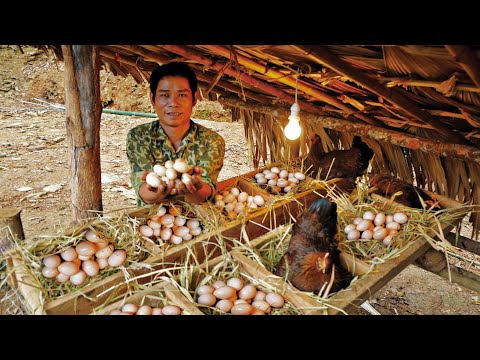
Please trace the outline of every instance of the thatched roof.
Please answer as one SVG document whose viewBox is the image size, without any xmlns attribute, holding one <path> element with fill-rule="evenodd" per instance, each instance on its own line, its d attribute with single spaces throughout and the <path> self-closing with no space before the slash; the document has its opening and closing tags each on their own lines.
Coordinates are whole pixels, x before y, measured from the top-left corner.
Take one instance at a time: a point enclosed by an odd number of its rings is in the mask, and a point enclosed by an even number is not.
<svg viewBox="0 0 480 360">
<path fill-rule="evenodd" d="M 137 82 L 147 81 L 151 70 L 159 64 L 175 61 L 187 61 L 197 73 L 203 98 L 217 100 L 232 108 L 234 118 L 244 122 L 246 135 L 255 163 L 281 160 L 285 155 L 286 141 L 281 133 L 297 93 L 304 130 L 300 143 L 300 154 L 307 154 L 311 133 L 317 133 L 322 137 L 325 151 L 349 146 L 354 135 L 360 135 L 375 150 L 374 170 L 386 172 L 462 202 L 480 203 L 480 46 L 434 45 L 391 45 L 385 46 L 327 45 L 98 45 L 102 65 L 117 75 L 132 75 Z M 62 53 L 59 47 L 50 46 L 59 57 Z"/>
</svg>

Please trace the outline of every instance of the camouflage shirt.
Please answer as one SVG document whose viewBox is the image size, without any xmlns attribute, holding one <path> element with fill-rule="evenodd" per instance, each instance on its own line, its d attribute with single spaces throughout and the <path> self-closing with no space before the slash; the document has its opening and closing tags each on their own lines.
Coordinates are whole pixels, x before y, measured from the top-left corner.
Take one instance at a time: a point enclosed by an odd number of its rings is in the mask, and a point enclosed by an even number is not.
<svg viewBox="0 0 480 360">
<path fill-rule="evenodd" d="M 202 178 L 212 189 L 211 199 L 215 194 L 215 186 L 219 174 L 223 165 L 225 150 L 225 140 L 217 133 L 190 120 L 190 127 L 188 132 L 182 141 L 176 152 L 169 138 L 160 124 L 159 120 L 154 121 L 137 126 L 131 129 L 127 136 L 126 151 L 131 167 L 131 182 L 137 197 L 137 205 L 142 206 L 146 205 L 140 197 L 138 193 L 139 188 L 142 183 L 141 176 L 144 170 L 151 170 L 155 164 L 163 164 L 168 160 L 174 160 L 181 157 L 185 159 L 189 165 L 197 165 L 203 168 Z"/>
</svg>

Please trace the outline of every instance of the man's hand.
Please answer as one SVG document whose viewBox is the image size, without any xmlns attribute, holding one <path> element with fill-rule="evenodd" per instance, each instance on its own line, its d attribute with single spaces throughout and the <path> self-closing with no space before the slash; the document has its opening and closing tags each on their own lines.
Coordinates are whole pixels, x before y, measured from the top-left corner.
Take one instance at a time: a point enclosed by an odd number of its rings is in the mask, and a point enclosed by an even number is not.
<svg viewBox="0 0 480 360">
<path fill-rule="evenodd" d="M 141 184 L 138 191 L 140 196 L 146 204 L 153 204 L 158 203 L 169 195 L 175 187 L 175 180 L 171 180 L 166 184 L 162 181 L 161 184 L 158 188 L 155 188 L 145 182 Z M 142 173 L 141 180 L 145 181 L 146 177 L 150 170 L 146 170 Z"/>
</svg>

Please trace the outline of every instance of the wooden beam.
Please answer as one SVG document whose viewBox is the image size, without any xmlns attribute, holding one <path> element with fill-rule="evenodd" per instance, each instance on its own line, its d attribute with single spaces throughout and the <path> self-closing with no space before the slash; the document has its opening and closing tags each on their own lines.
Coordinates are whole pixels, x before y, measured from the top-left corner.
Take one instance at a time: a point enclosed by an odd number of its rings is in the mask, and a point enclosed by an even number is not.
<svg viewBox="0 0 480 360">
<path fill-rule="evenodd" d="M 456 233 L 448 233 L 444 238 L 448 241 L 453 245 L 457 247 L 465 250 L 472 253 L 480 256 L 480 241 L 477 241 L 467 238 Z"/>
<path fill-rule="evenodd" d="M 419 263 L 415 263 L 415 265 L 425 270 L 430 271 L 435 274 L 440 276 L 450 281 L 460 285 L 466 288 L 480 293 L 480 276 L 474 273 L 461 268 L 451 264 L 449 268 L 445 267 L 445 268 L 438 272 L 434 272 L 425 267 Z"/>
<path fill-rule="evenodd" d="M 323 47 L 298 46 L 294 45 L 293 48 L 303 53 L 309 58 L 332 69 L 355 82 L 360 86 L 365 88 L 373 92 L 379 96 L 387 100 L 412 117 L 429 125 L 438 132 L 443 135 L 448 142 L 452 142 L 460 144 L 469 144 L 465 138 L 450 127 L 436 120 L 427 112 L 418 107 L 414 103 L 392 88 L 388 88 L 383 85 L 374 79 L 366 75 L 353 67 Z"/>
<path fill-rule="evenodd" d="M 269 68 L 266 66 L 258 63 L 248 57 L 236 54 L 235 59 L 242 65 L 261 74 L 291 87 L 311 96 L 316 99 L 324 102 L 344 111 L 348 115 L 353 115 L 372 125 L 382 126 L 383 124 L 360 113 L 356 109 L 345 104 L 336 98 L 328 94 L 313 88 L 307 83 L 299 79 L 298 83 L 296 78 L 287 75 L 279 71 Z M 231 50 L 225 47 L 218 45 L 205 45 L 204 47 L 231 60 Z"/>
<path fill-rule="evenodd" d="M 16 242 L 25 239 L 23 228 L 20 215 L 22 209 L 16 208 L 0 208 L 0 255 L 5 251 L 13 247 Z"/>
<path fill-rule="evenodd" d="M 62 45 L 62 50 L 65 67 L 64 75 L 65 83 L 66 126 L 69 151 L 71 202 L 75 223 L 81 224 L 90 216 L 89 211 L 102 211 L 102 197 L 100 151 L 100 121 L 102 109 L 100 97 L 100 88 L 99 65 L 97 49 L 90 45 Z"/>
<path fill-rule="evenodd" d="M 480 149 L 464 145 L 448 143 L 403 133 L 398 131 L 391 130 L 358 123 L 354 123 L 348 120 L 317 115 L 306 112 L 301 112 L 300 116 L 302 120 L 310 123 L 314 129 L 317 125 L 318 126 L 344 132 L 346 131 L 355 134 L 371 138 L 378 141 L 387 142 L 414 150 L 418 150 L 444 157 L 451 157 L 459 159 L 471 161 L 480 164 Z M 225 98 L 220 97 L 219 101 L 223 104 L 229 105 L 275 116 L 289 117 L 290 109 L 282 106 L 267 106 L 258 104 L 254 104 L 237 99 Z"/>
<path fill-rule="evenodd" d="M 386 82 L 388 87 L 401 85 L 419 87 L 430 87 L 436 89 L 441 86 L 442 82 L 435 81 L 419 80 L 411 80 L 398 77 L 381 77 L 379 81 Z M 480 88 L 470 85 L 459 84 L 455 86 L 455 90 L 462 91 L 472 92 L 476 93 L 480 93 Z"/>
<path fill-rule="evenodd" d="M 445 45 L 446 48 L 456 61 L 459 62 L 462 67 L 472 80 L 477 87 L 480 88 L 480 61 L 474 52 L 468 46 L 460 45 Z"/>
</svg>

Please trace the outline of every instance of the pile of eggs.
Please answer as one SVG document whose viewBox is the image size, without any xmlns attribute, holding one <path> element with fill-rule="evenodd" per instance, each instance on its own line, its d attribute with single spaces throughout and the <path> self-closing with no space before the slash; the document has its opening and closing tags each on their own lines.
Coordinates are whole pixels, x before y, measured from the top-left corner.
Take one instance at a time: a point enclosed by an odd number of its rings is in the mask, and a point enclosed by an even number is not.
<svg viewBox="0 0 480 360">
<path fill-rule="evenodd" d="M 126 251 L 121 249 L 115 250 L 113 244 L 109 244 L 108 241 L 101 237 L 93 230 L 89 229 L 85 234 L 85 240 L 78 243 L 75 247 L 71 246 L 59 254 L 50 255 L 42 259 L 43 264 L 42 275 L 46 278 L 54 278 L 61 283 L 69 282 L 75 285 L 80 285 L 85 282 L 88 276 L 92 277 L 98 274 L 100 270 L 110 267 L 117 267 L 121 265 L 125 262 L 127 256 Z"/>
<path fill-rule="evenodd" d="M 157 188 L 163 183 L 164 187 L 171 180 L 175 180 L 175 187 L 177 187 L 178 183 L 182 182 L 186 184 L 191 182 L 191 174 L 193 170 L 192 166 L 187 164 L 186 160 L 182 158 L 177 158 L 175 161 L 171 160 L 167 160 L 164 165 L 159 164 L 155 164 L 152 171 L 149 172 L 146 177 L 146 181 L 151 187 Z M 175 195 L 176 189 L 172 190 L 172 195 Z"/>
<path fill-rule="evenodd" d="M 300 182 L 305 180 L 306 178 L 305 174 L 301 172 L 290 172 L 286 169 L 281 169 L 278 167 L 272 167 L 272 168 L 263 170 L 263 171 L 255 174 L 254 176 L 257 184 L 260 185 L 266 186 L 271 193 L 276 194 L 282 193 L 287 193 L 296 185 Z"/>
<path fill-rule="evenodd" d="M 214 198 L 215 203 L 214 204 L 215 208 L 225 211 L 228 218 L 233 220 L 237 218 L 239 214 L 247 210 L 256 209 L 265 205 L 265 199 L 260 195 L 255 195 L 253 196 L 244 191 L 240 191 L 240 189 L 236 187 L 233 187 L 228 190 L 223 191 L 221 194 L 216 194 Z"/>
<path fill-rule="evenodd" d="M 356 240 L 361 239 L 368 240 L 372 239 L 382 241 L 384 246 L 389 246 L 400 230 L 402 225 L 408 222 L 408 217 L 405 213 L 399 212 L 393 214 L 387 215 L 385 213 L 381 212 L 376 213 L 372 211 L 367 211 L 360 217 L 356 217 L 353 222 L 345 226 L 344 231 L 348 240 Z"/>
<path fill-rule="evenodd" d="M 282 308 L 285 303 L 284 298 L 279 294 L 272 292 L 266 292 L 257 289 L 255 285 L 251 284 L 244 284 L 242 279 L 235 277 L 231 277 L 225 282 L 221 280 L 216 280 L 210 285 L 202 285 L 196 288 L 196 293 L 198 296 L 197 303 L 206 306 L 213 306 L 224 313 L 230 313 L 234 315 L 262 315 L 269 314 L 273 308 Z"/>
<path fill-rule="evenodd" d="M 190 218 L 182 215 L 181 207 L 175 205 L 167 206 L 161 205 L 155 214 L 148 219 L 146 224 L 140 225 L 139 230 L 140 234 L 145 237 L 150 239 L 154 238 L 158 240 L 160 244 L 168 241 L 173 244 L 179 245 L 184 241 L 190 240 L 202 233 L 202 229 L 200 226 L 200 222 L 198 219 Z"/>
<path fill-rule="evenodd" d="M 137 304 L 133 303 L 125 303 L 121 309 L 115 309 L 110 311 L 109 315 L 182 315 L 182 309 L 175 305 L 167 305 L 162 308 L 158 307 L 153 307 L 149 305 L 138 306 Z"/>
</svg>

